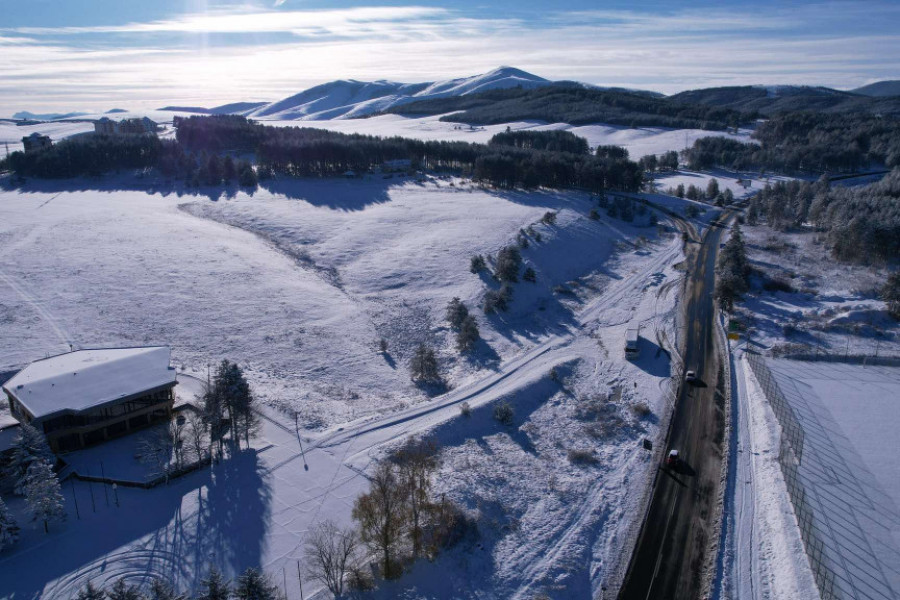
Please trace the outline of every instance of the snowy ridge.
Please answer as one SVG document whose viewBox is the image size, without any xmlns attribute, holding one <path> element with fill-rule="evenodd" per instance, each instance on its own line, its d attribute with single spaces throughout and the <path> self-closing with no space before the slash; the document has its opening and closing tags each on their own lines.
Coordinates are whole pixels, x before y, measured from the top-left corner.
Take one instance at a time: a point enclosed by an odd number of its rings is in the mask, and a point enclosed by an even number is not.
<svg viewBox="0 0 900 600">
<path fill-rule="evenodd" d="M 443 81 L 420 83 L 405 83 L 382 80 L 367 82 L 352 80 L 338 80 L 317 86 L 279 101 L 240 113 L 250 117 L 289 120 L 323 120 L 360 117 L 382 111 L 395 106 L 413 101 L 472 94 L 493 89 L 502 89 L 515 87 L 532 88 L 550 84 L 550 81 L 511 67 L 501 67 L 485 74 Z"/>
</svg>

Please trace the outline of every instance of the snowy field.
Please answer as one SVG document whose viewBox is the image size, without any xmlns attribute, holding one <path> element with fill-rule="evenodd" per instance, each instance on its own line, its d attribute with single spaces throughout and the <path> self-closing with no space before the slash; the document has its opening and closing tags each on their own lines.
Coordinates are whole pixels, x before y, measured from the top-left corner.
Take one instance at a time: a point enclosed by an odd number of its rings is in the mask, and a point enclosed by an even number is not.
<svg viewBox="0 0 900 600">
<path fill-rule="evenodd" d="M 613 145 L 625 147 L 634 161 L 648 154 L 660 154 L 672 150 L 681 150 L 692 145 L 697 138 L 713 136 L 722 136 L 744 142 L 750 141 L 751 129 L 742 129 L 736 134 L 696 129 L 676 129 L 657 127 L 630 128 L 622 126 L 599 124 L 575 126 L 564 123 L 548 123 L 536 121 L 515 122 L 483 126 L 479 126 L 439 121 L 442 115 L 415 117 L 388 114 L 362 119 L 340 119 L 325 121 L 260 121 L 268 125 L 313 127 L 346 133 L 356 133 L 380 136 L 399 136 L 424 140 L 444 140 L 486 143 L 494 135 L 507 129 L 540 131 L 565 130 L 587 139 L 590 146 Z"/>
<path fill-rule="evenodd" d="M 746 345 L 742 343 L 730 353 L 732 376 L 732 432 L 723 526 L 724 534 L 716 583 L 712 597 L 717 600 L 736 598 L 751 600 L 818 600 L 819 596 L 778 459 L 781 428 L 772 409 L 743 356 Z"/>
<path fill-rule="evenodd" d="M 672 172 L 660 172 L 653 176 L 652 184 L 657 191 L 664 192 L 670 189 L 675 189 L 679 185 L 683 185 L 686 189 L 692 184 L 705 194 L 709 180 L 716 179 L 722 193 L 727 189 L 731 190 L 736 200 L 741 200 L 757 193 L 769 183 L 773 184 L 777 181 L 791 179 L 783 176 L 769 175 L 760 177 L 759 173 L 745 172 L 738 172 L 721 169 L 715 169 L 706 171 L 694 171 L 680 170 Z M 738 183 L 738 179 L 751 181 L 748 188 Z"/>
<path fill-rule="evenodd" d="M 885 303 L 877 297 L 884 280 L 884 269 L 838 262 L 832 258 L 828 248 L 817 232 L 775 232 L 764 225 L 744 225 L 743 230 L 751 265 L 764 275 L 752 278 L 752 290 L 738 306 L 737 315 L 751 327 L 751 340 L 758 349 L 839 355 L 881 355 L 900 356 L 900 324 L 887 313 Z M 774 281 L 785 284 L 783 289 L 764 289 Z"/>
<path fill-rule="evenodd" d="M 712 136 L 722 136 L 744 142 L 750 141 L 751 129 L 742 129 L 736 134 L 696 129 L 676 129 L 656 127 L 631 128 L 602 124 L 574 126 L 563 123 L 521 122 L 484 126 L 473 126 L 439 121 L 440 116 L 410 117 L 389 114 L 361 119 L 339 119 L 323 121 L 297 121 L 259 120 L 264 124 L 274 126 L 321 128 L 344 133 L 356 133 L 379 136 L 399 136 L 423 140 L 441 140 L 486 143 L 494 135 L 507 129 L 540 131 L 553 130 L 566 130 L 587 139 L 591 147 L 611 144 L 625 147 L 634 161 L 647 154 L 660 154 L 672 150 L 681 150 L 693 144 L 697 138 Z M 94 129 L 92 123 L 78 123 L 63 121 L 45 123 L 29 126 L 19 126 L 7 121 L 0 121 L 0 147 L 5 142 L 9 144 L 10 152 L 22 149 L 21 138 L 36 131 L 48 135 L 55 141 Z M 150 111 L 107 115 L 100 114 L 83 116 L 78 119 L 98 119 L 106 115 L 115 120 L 146 116 L 160 123 L 170 123 L 175 115 L 190 116 L 188 112 Z"/>
<path fill-rule="evenodd" d="M 65 484 L 66 500 L 77 498 L 82 517 L 55 527 L 49 536 L 28 523 L 21 544 L 0 558 L 1 571 L 21 573 L 11 588 L 4 577 L 0 595 L 68 597 L 89 578 L 101 584 L 123 574 L 139 583 L 159 573 L 185 589 L 194 586 L 211 560 L 231 575 L 258 563 L 277 578 L 285 570 L 293 598 L 305 531 L 326 517 L 347 523 L 353 498 L 366 487 L 365 470 L 392 445 L 412 434 L 430 433 L 443 445 L 443 466 L 436 485 L 479 518 L 480 544 L 451 551 L 435 565 L 421 565 L 385 593 L 441 597 L 447 588 L 428 588 L 432 568 L 444 569 L 474 597 L 531 597 L 537 593 L 578 598 L 596 597 L 627 547 L 650 472 L 651 456 L 638 448 L 640 437 L 658 437 L 668 386 L 668 357 L 659 348 L 673 339 L 680 273 L 671 267 L 683 259 L 679 237 L 647 225 L 647 214 L 632 223 L 587 217 L 594 201 L 585 193 L 492 192 L 460 179 L 289 181 L 247 194 L 182 195 L 155 182 L 123 176 L 96 181 L 29 183 L 24 190 L 0 191 L 0 312 L 5 334 L 0 342 L 3 371 L 73 346 L 168 344 L 178 369 L 202 376 L 208 363 L 228 357 L 244 366 L 258 399 L 269 407 L 262 435 L 242 458 L 150 491 L 119 489 L 121 507 L 95 499 L 95 513 L 85 484 Z M 468 271 L 471 254 L 494 255 L 524 228 L 529 241 L 522 258 L 537 273 L 537 281 L 515 283 L 511 311 L 487 318 L 478 308 L 485 291 L 497 284 Z M 446 303 L 458 295 L 475 313 L 484 340 L 471 358 L 458 356 L 444 317 Z M 409 381 L 407 364 L 413 348 L 423 340 L 436 346 L 448 391 L 418 387 Z M 626 327 L 643 324 L 643 358 L 627 363 L 620 350 Z M 490 416 L 490 404 L 503 397 L 516 407 L 515 425 L 501 428 Z M 569 450 L 593 452 L 596 461 L 578 466 L 567 459 Z M 539 221 L 548 209 L 559 213 L 553 226 Z M 469 420 L 459 416 L 462 400 L 473 407 Z M 388 353 L 376 352 L 380 337 L 388 341 Z M 548 378 L 552 366 L 562 375 L 557 383 Z"/>
<path fill-rule="evenodd" d="M 900 581 L 900 469 L 890 451 L 900 420 L 900 367 L 861 365 L 832 362 L 808 362 L 768 359 L 767 363 L 784 395 L 792 407 L 805 433 L 799 477 L 806 490 L 806 498 L 814 516 L 816 532 L 823 543 L 829 567 L 835 574 L 835 587 L 841 598 L 897 599 Z"/>
</svg>

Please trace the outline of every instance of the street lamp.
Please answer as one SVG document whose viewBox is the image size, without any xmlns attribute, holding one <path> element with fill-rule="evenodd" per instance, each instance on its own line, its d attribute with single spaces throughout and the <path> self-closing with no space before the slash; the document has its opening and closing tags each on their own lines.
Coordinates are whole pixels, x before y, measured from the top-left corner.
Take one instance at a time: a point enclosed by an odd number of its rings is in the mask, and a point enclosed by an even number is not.
<svg viewBox="0 0 900 600">
<path fill-rule="evenodd" d="M 117 483 L 114 482 L 112 485 L 112 488 L 114 492 L 116 506 L 118 507 L 120 506 L 117 491 Z"/>
</svg>

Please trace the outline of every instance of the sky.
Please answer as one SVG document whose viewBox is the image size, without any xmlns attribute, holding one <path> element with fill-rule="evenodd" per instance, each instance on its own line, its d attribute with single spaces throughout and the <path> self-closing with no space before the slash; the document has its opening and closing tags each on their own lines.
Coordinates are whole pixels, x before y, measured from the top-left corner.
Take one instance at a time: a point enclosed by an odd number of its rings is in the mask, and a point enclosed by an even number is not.
<svg viewBox="0 0 900 600">
<path fill-rule="evenodd" d="M 0 118 L 17 112 L 139 110 L 171 105 L 213 106 L 236 101 L 277 100 L 326 81 L 345 79 L 422 82 L 474 75 L 505 65 L 516 67 L 546 78 L 673 92 L 712 86 L 756 84 L 809 84 L 848 89 L 883 79 L 900 79 L 900 3 L 896 0 L 860 0 L 827 2 L 759 0 L 751 3 L 728 0 L 690 2 L 577 0 L 552 2 L 531 0 L 462 0 L 458 2 L 307 0 L 0 0 Z"/>
</svg>

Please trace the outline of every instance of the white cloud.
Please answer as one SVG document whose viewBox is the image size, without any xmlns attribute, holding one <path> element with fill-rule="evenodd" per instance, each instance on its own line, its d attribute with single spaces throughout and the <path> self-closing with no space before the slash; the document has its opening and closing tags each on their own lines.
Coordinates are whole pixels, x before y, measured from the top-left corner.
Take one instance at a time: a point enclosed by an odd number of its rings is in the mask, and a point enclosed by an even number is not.
<svg viewBox="0 0 900 600">
<path fill-rule="evenodd" d="M 126 105 L 130 108 L 151 108 L 173 103 L 213 105 L 236 100 L 274 100 L 328 80 L 343 78 L 424 81 L 475 74 L 506 63 L 552 78 L 673 91 L 714 85 L 800 83 L 852 86 L 873 79 L 897 77 L 895 57 L 900 55 L 900 36 L 892 33 L 878 36 L 820 32 L 806 36 L 766 34 L 786 26 L 751 14 L 709 14 L 700 22 L 687 11 L 668 17 L 602 12 L 551 15 L 539 26 L 512 19 L 473 19 L 444 9 L 371 7 L 363 9 L 316 11 L 251 11 L 186 15 L 176 19 L 111 27 L 0 31 L 5 61 L 0 62 L 0 116 L 25 109 L 68 110 Z M 175 36 L 178 45 L 163 44 L 157 33 L 224 33 L 255 32 L 257 41 L 222 47 L 207 47 L 204 35 Z M 269 33 L 294 32 L 296 41 L 275 43 Z M 117 48 L 118 34 L 126 33 L 133 46 Z M 736 27 L 747 18 L 746 31 Z"/>
</svg>

